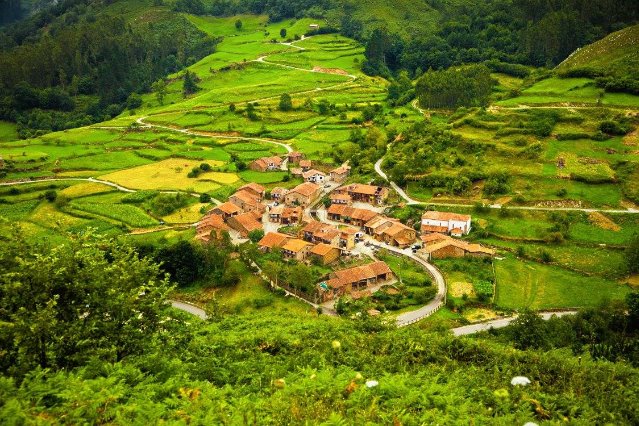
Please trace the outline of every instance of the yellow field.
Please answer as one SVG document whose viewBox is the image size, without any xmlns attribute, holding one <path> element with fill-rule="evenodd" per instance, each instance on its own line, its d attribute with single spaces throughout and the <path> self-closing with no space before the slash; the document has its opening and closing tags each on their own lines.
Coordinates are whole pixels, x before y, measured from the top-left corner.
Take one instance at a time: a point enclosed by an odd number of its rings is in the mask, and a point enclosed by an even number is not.
<svg viewBox="0 0 639 426">
<path fill-rule="evenodd" d="M 115 190 L 114 188 L 103 184 L 97 183 L 87 182 L 89 183 L 82 183 L 68 187 L 61 191 L 60 190 L 60 194 L 70 198 L 74 198 L 97 194 L 101 193 L 110 192 Z"/>
<path fill-rule="evenodd" d="M 188 178 L 187 175 L 191 169 L 199 165 L 201 161 L 174 158 L 165 160 L 155 163 L 136 167 L 104 175 L 99 178 L 110 181 L 131 189 L 154 190 L 180 190 L 184 191 L 191 190 L 197 192 L 206 192 L 214 190 L 221 186 L 218 182 L 225 184 L 232 183 L 240 179 L 235 173 L 210 172 L 201 174 L 199 178 Z M 218 161 L 206 161 L 212 166 L 218 166 L 225 163 Z"/>
<path fill-rule="evenodd" d="M 167 224 L 186 223 L 193 223 L 198 221 L 203 215 L 200 211 L 201 208 L 208 205 L 204 203 L 197 203 L 193 205 L 188 206 L 173 213 L 167 216 L 163 217 L 163 219 Z"/>
<path fill-rule="evenodd" d="M 64 229 L 79 224 L 83 220 L 63 213 L 59 211 L 50 203 L 42 203 L 31 213 L 30 217 L 31 221 L 36 222 L 40 225 L 52 229 Z"/>
</svg>

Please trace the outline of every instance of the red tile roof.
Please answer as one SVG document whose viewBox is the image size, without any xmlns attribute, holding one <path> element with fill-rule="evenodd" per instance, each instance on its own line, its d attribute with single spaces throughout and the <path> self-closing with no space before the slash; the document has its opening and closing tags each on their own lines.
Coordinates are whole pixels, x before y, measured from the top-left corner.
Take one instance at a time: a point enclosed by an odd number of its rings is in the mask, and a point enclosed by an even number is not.
<svg viewBox="0 0 639 426">
<path fill-rule="evenodd" d="M 320 186 L 310 182 L 306 182 L 299 185 L 292 189 L 289 193 L 298 193 L 304 196 L 309 197 L 313 196 L 320 188 Z"/>
<path fill-rule="evenodd" d="M 452 221 L 450 220 L 459 221 L 463 221 L 465 222 L 471 219 L 470 215 L 459 214 L 455 213 L 434 211 L 427 211 L 422 215 L 422 219 L 438 220 L 443 221 Z"/>
<path fill-rule="evenodd" d="M 290 238 L 290 236 L 276 232 L 268 232 L 258 243 L 258 247 L 264 247 L 270 249 L 274 247 L 280 247 L 284 245 Z"/>
</svg>

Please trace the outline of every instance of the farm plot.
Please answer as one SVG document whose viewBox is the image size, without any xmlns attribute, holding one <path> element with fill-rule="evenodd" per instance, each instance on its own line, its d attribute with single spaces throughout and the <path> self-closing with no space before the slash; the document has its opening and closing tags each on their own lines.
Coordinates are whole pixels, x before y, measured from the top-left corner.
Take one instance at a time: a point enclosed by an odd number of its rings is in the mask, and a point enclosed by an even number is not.
<svg viewBox="0 0 639 426">
<path fill-rule="evenodd" d="M 630 290 L 628 287 L 600 277 L 588 277 L 553 266 L 518 260 L 509 255 L 503 260 L 495 262 L 496 281 L 497 283 L 495 303 L 500 307 L 518 309 L 524 308 L 537 309 L 594 306 L 606 299 L 623 299 Z"/>
<path fill-rule="evenodd" d="M 210 192 L 224 185 L 234 182 L 239 179 L 234 173 L 205 172 L 196 178 L 188 178 L 187 174 L 191 169 L 200 165 L 199 161 L 183 159 L 168 159 L 159 162 L 119 171 L 102 176 L 100 178 L 134 189 L 157 190 L 179 190 L 183 191 L 192 190 L 198 192 Z M 206 161 L 213 167 L 222 165 L 225 163 L 213 161 Z"/>
<path fill-rule="evenodd" d="M 88 213 L 92 216 L 96 216 L 110 219 L 134 227 L 147 227 L 156 225 L 160 222 L 150 216 L 143 210 L 136 206 L 128 204 L 119 204 L 122 194 L 108 194 L 82 198 L 71 201 L 68 206 L 71 212 Z"/>
</svg>

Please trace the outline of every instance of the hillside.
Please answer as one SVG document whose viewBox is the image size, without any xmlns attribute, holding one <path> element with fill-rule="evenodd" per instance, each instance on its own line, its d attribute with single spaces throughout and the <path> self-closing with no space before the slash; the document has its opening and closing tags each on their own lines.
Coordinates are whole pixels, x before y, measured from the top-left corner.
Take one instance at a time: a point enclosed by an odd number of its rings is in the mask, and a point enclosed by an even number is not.
<svg viewBox="0 0 639 426">
<path fill-rule="evenodd" d="M 590 69 L 603 75 L 622 76 L 636 74 L 639 67 L 639 25 L 635 25 L 621 30 L 608 35 L 602 39 L 577 50 L 559 65 L 556 69 L 560 72 L 568 72 L 583 69 Z"/>
</svg>

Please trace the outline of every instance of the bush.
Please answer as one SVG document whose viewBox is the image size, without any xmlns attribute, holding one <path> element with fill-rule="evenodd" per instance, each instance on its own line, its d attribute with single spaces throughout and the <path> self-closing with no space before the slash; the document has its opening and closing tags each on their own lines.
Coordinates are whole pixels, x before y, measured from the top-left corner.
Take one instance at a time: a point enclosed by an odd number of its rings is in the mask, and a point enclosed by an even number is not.
<svg viewBox="0 0 639 426">
<path fill-rule="evenodd" d="M 200 203 L 207 203 L 211 202 L 211 197 L 210 195 L 206 193 L 202 193 L 201 195 L 200 193 L 199 199 Z"/>
<path fill-rule="evenodd" d="M 49 202 L 53 202 L 56 200 L 57 196 L 57 192 L 54 190 L 47 190 L 44 194 L 44 198 Z"/>
</svg>

